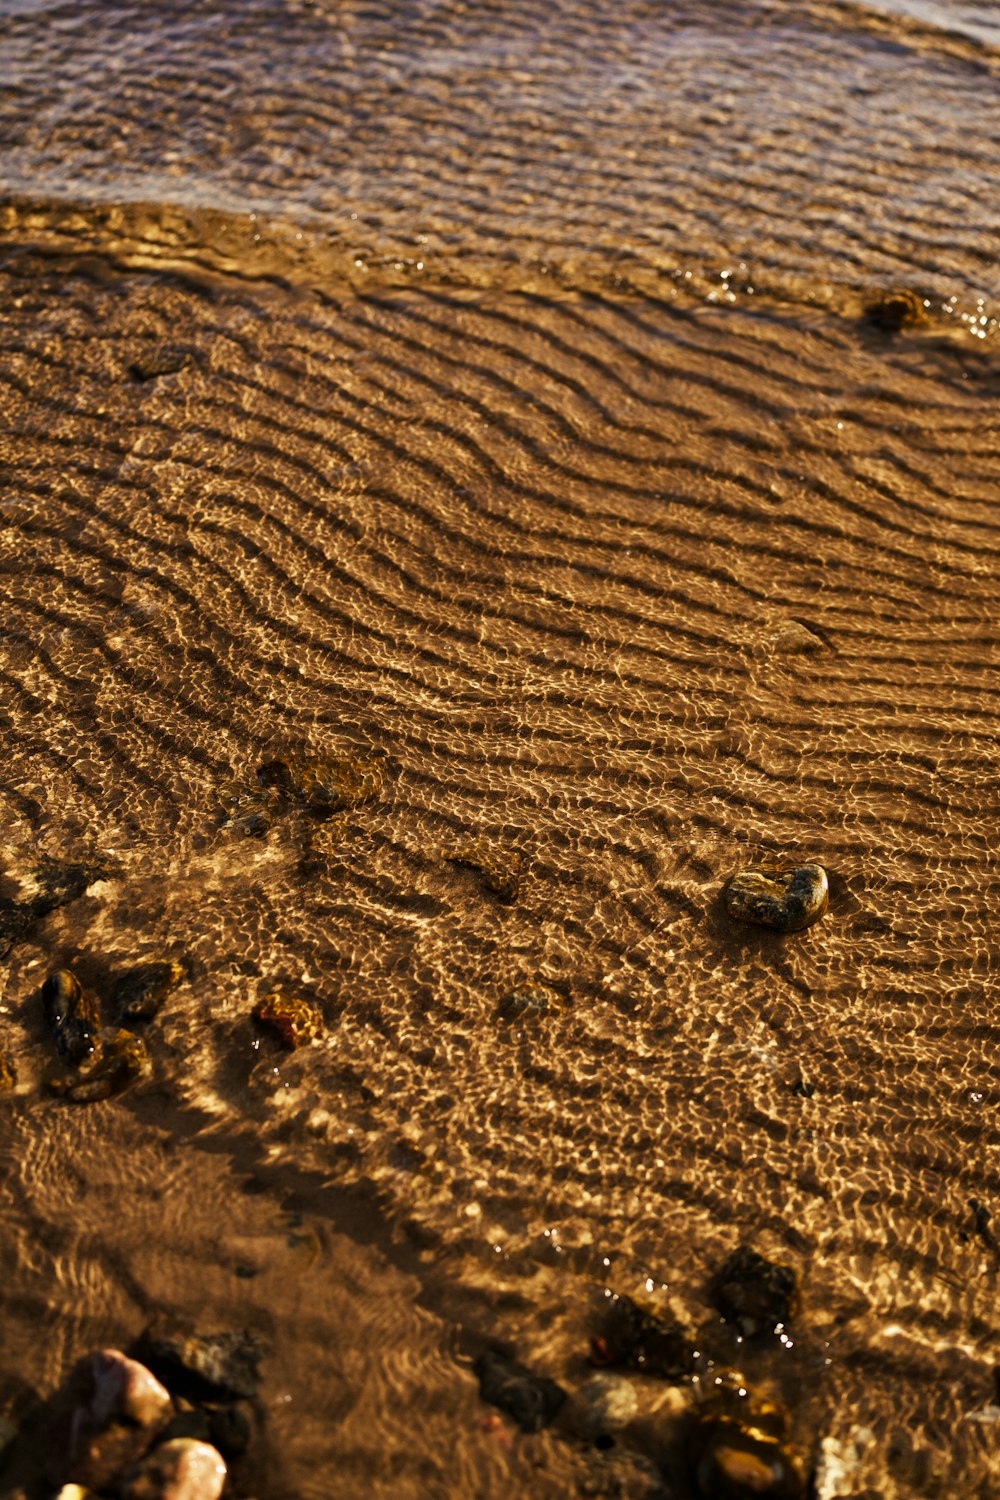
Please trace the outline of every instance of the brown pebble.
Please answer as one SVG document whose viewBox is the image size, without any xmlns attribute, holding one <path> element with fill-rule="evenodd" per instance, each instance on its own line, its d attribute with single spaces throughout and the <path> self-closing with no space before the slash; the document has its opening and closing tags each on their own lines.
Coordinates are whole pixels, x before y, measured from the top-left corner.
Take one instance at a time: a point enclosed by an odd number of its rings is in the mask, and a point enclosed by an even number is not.
<svg viewBox="0 0 1000 1500">
<path fill-rule="evenodd" d="M 276 1036 L 286 1049 L 295 1050 L 302 1045 L 320 1040 L 325 1030 L 322 1015 L 317 1007 L 304 1000 L 275 991 L 263 996 L 254 1007 L 252 1014 L 255 1021 Z"/>
</svg>

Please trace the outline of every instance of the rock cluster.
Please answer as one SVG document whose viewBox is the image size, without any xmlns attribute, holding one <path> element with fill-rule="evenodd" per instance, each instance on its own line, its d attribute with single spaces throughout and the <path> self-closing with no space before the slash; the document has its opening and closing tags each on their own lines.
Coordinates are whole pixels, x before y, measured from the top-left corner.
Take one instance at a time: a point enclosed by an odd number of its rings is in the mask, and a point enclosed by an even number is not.
<svg viewBox="0 0 1000 1500">
<path fill-rule="evenodd" d="M 219 1500 L 227 1484 L 228 1464 L 242 1457 L 252 1438 L 252 1409 L 248 1404 L 258 1388 L 261 1346 L 245 1332 L 229 1332 L 203 1337 L 148 1331 L 136 1347 L 134 1358 L 116 1349 L 104 1349 L 84 1357 L 73 1370 L 53 1403 L 55 1415 L 49 1438 L 48 1479 L 61 1487 L 60 1500 Z"/>
</svg>

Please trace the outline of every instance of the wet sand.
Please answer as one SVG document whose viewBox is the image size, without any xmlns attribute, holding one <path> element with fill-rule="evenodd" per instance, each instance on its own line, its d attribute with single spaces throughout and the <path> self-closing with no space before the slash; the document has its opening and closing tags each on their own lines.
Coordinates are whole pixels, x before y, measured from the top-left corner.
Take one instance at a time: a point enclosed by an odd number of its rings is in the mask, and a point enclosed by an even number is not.
<svg viewBox="0 0 1000 1500">
<path fill-rule="evenodd" d="M 989 1495 L 996 1476 L 997 1246 L 968 1204 L 1000 1204 L 996 1132 L 996 710 L 997 288 L 986 184 L 996 177 L 996 54 L 957 5 L 947 30 L 893 7 L 623 7 L 612 27 L 601 8 L 217 7 L 166 6 L 117 30 L 112 8 L 0 7 L 11 51 L 0 265 L 3 494 L 0 505 L 3 892 L 22 893 L 40 856 L 113 859 L 120 872 L 43 920 L 5 963 L 2 1043 L 21 1080 L 0 1121 L 5 1184 L 0 1412 L 49 1392 L 79 1352 L 132 1338 L 158 1309 L 200 1326 L 250 1325 L 269 1340 L 257 1451 L 233 1489 L 240 1496 L 688 1494 L 675 1457 L 676 1419 L 697 1390 L 636 1380 L 639 1418 L 613 1450 L 600 1454 L 565 1421 L 534 1439 L 488 1419 L 468 1361 L 492 1336 L 575 1392 L 602 1289 L 648 1294 L 680 1315 L 702 1349 L 702 1386 L 727 1364 L 786 1400 L 819 1497 Z M 70 963 L 96 989 L 127 964 L 164 953 L 190 966 L 148 1033 L 155 1077 L 115 1101 L 77 1108 L 43 1094 L 52 1059 L 37 992 L 49 969 Z M 221 818 L 226 785 L 283 752 L 379 755 L 387 776 L 379 798 L 323 823 L 290 808 L 251 837 Z M 831 873 L 830 913 L 805 933 L 782 936 L 734 925 L 719 901 L 724 881 L 759 852 L 820 860 Z M 740 1347 L 710 1304 L 711 1271 L 744 1241 L 796 1268 L 802 1295 L 791 1344 Z M 325 1015 L 326 1039 L 287 1056 L 252 1027 L 250 1007 L 275 985 L 312 997 Z M 448 856 L 472 837 L 524 855 L 523 889 L 509 905 Z M 525 981 L 550 985 L 565 1003 L 549 1018 L 499 1022 L 499 1000 Z M 913 289 L 920 320 L 891 333 L 863 316 L 868 299 L 897 284 Z"/>
</svg>

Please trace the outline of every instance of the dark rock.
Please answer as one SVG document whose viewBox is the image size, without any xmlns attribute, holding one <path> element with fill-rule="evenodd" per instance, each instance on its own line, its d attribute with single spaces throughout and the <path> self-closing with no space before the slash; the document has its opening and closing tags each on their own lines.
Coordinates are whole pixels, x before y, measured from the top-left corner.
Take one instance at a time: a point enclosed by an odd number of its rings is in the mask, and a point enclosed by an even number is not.
<svg viewBox="0 0 1000 1500">
<path fill-rule="evenodd" d="M 770 861 L 733 875 L 725 890 L 726 909 L 737 920 L 769 927 L 782 932 L 798 931 L 810 926 L 828 909 L 829 887 L 826 871 L 818 864 L 797 864 L 785 861 Z"/>
<path fill-rule="evenodd" d="M 513 1419 L 524 1433 L 536 1433 L 551 1422 L 560 1410 L 566 1398 L 566 1392 L 552 1380 L 535 1375 L 515 1360 L 498 1351 L 487 1350 L 474 1361 L 473 1369 L 479 1380 L 481 1397 Z"/>
<path fill-rule="evenodd" d="M 71 1063 L 79 1064 L 95 1052 L 101 1024 L 98 1001 L 92 994 L 85 992 L 74 974 L 69 969 L 54 971 L 43 984 L 41 994 L 47 1021 L 60 1056 Z"/>
<path fill-rule="evenodd" d="M 795 1457 L 786 1440 L 788 1417 L 775 1403 L 756 1399 L 742 1383 L 742 1377 L 733 1375 L 688 1419 L 687 1452 L 696 1494 L 703 1500 L 800 1500 L 804 1493 L 804 1480 Z"/>
<path fill-rule="evenodd" d="M 869 323 L 886 333 L 895 333 L 906 327 L 916 326 L 926 320 L 926 311 L 923 299 L 915 292 L 907 287 L 881 290 L 865 303 L 864 314 Z"/>
<path fill-rule="evenodd" d="M 694 1367 L 694 1348 L 677 1322 L 623 1295 L 614 1295 L 608 1298 L 600 1331 L 591 1341 L 591 1358 L 593 1363 L 615 1368 L 628 1369 L 660 1379 L 677 1380 L 692 1374 Z"/>
<path fill-rule="evenodd" d="M 506 903 L 514 902 L 519 894 L 524 859 L 519 852 L 507 849 L 484 840 L 478 840 L 458 847 L 447 856 L 451 862 L 473 869 L 479 874 L 484 885 Z"/>
<path fill-rule="evenodd" d="M 168 1334 L 148 1329 L 136 1345 L 136 1354 L 173 1393 L 193 1402 L 229 1401 L 250 1398 L 255 1394 L 260 1381 L 259 1364 L 266 1351 L 254 1336 L 245 1331 L 229 1331 L 207 1336 Z"/>
<path fill-rule="evenodd" d="M 742 1335 L 749 1338 L 774 1331 L 779 1326 L 788 1327 L 796 1304 L 796 1276 L 790 1268 L 771 1262 L 747 1246 L 740 1246 L 727 1259 L 713 1279 L 711 1289 L 713 1301 L 726 1320 L 736 1325 Z"/>
<path fill-rule="evenodd" d="M 302 999 L 286 995 L 280 992 L 272 992 L 262 997 L 253 1008 L 252 1014 L 255 1021 L 270 1032 L 289 1050 L 294 1050 L 304 1044 L 320 1040 L 325 1032 L 322 1014 L 317 1007 Z"/>
<path fill-rule="evenodd" d="M 166 997 L 185 977 L 184 967 L 175 960 L 156 960 L 132 968 L 115 981 L 111 994 L 111 1009 L 114 1020 L 120 1025 L 128 1027 L 144 1024 L 153 1019 Z"/>
</svg>

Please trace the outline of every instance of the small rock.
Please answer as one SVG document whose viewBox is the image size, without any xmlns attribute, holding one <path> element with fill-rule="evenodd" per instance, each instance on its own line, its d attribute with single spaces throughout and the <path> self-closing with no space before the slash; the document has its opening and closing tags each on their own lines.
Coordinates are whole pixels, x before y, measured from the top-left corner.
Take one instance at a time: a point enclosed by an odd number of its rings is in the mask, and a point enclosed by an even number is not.
<svg viewBox="0 0 1000 1500">
<path fill-rule="evenodd" d="M 473 1368 L 479 1380 L 481 1398 L 513 1419 L 524 1433 L 536 1433 L 553 1420 L 560 1410 L 566 1398 L 566 1392 L 552 1380 L 535 1375 L 518 1362 L 498 1351 L 487 1350 L 474 1361 Z"/>
<path fill-rule="evenodd" d="M 178 1438 L 158 1446 L 138 1467 L 122 1489 L 122 1500 L 219 1500 L 226 1483 L 227 1468 L 219 1452 L 209 1444 L 190 1438 Z"/>
<path fill-rule="evenodd" d="M 167 1335 L 148 1330 L 139 1341 L 135 1351 L 173 1393 L 193 1402 L 246 1399 L 254 1396 L 260 1381 L 259 1364 L 265 1352 L 258 1340 L 246 1331 L 233 1331 L 204 1336 Z"/>
<path fill-rule="evenodd" d="M 795 1274 L 790 1268 L 771 1262 L 747 1246 L 740 1246 L 728 1258 L 713 1278 L 711 1290 L 714 1303 L 727 1321 L 735 1324 L 744 1337 L 751 1338 L 789 1325 L 795 1306 L 797 1291 Z"/>
<path fill-rule="evenodd" d="M 84 990 L 71 970 L 55 970 L 43 984 L 41 994 L 49 1027 L 53 1035 L 59 1055 L 71 1063 L 78 1064 L 95 1052 L 101 1023 L 98 1000 Z"/>
<path fill-rule="evenodd" d="M 279 992 L 272 992 L 262 997 L 254 1007 L 252 1013 L 254 1020 L 274 1034 L 286 1049 L 294 1050 L 304 1044 L 321 1040 L 325 1031 L 322 1014 L 317 1007 L 304 1000 L 292 997 Z"/>
<path fill-rule="evenodd" d="M 123 1417 L 144 1427 L 157 1428 L 170 1418 L 172 1403 L 169 1393 L 148 1369 L 118 1350 L 106 1349 L 89 1356 L 89 1364 L 93 1387 L 93 1393 L 90 1404 L 90 1416 L 99 1426 L 114 1417 Z"/>
<path fill-rule="evenodd" d="M 826 871 L 818 864 L 798 864 L 775 860 L 738 873 L 729 880 L 725 894 L 726 906 L 731 916 L 741 921 L 763 925 L 782 932 L 798 931 L 810 926 L 828 909 L 829 887 Z"/>
<path fill-rule="evenodd" d="M 191 355 L 185 350 L 176 346 L 165 345 L 151 350 L 140 356 L 130 365 L 128 372 L 133 379 L 140 382 L 146 382 L 183 370 L 191 361 Z"/>
<path fill-rule="evenodd" d="M 615 1295 L 608 1298 L 600 1333 L 591 1340 L 591 1358 L 594 1363 L 633 1370 L 659 1379 L 676 1380 L 691 1374 L 694 1368 L 694 1348 L 677 1322 L 641 1305 L 627 1296 Z"/>
<path fill-rule="evenodd" d="M 924 301 L 917 293 L 908 288 L 895 288 L 878 291 L 865 305 L 864 312 L 867 321 L 884 332 L 895 333 L 906 327 L 912 327 L 927 320 Z"/>
<path fill-rule="evenodd" d="M 550 987 L 536 983 L 528 983 L 513 990 L 501 1000 L 497 1013 L 498 1017 L 507 1021 L 531 1020 L 560 1014 L 565 1008 L 566 1004 L 562 996 Z"/>
<path fill-rule="evenodd" d="M 374 758 L 348 755 L 337 757 L 284 756 L 262 765 L 257 770 L 257 780 L 263 787 L 273 787 L 292 800 L 305 804 L 310 810 L 320 813 L 338 812 L 375 798 L 383 787 L 385 776 L 383 764 Z"/>
<path fill-rule="evenodd" d="M 459 846 L 448 855 L 450 862 L 471 868 L 479 874 L 484 885 L 507 903 L 515 901 L 519 893 L 523 866 L 523 857 L 518 851 L 506 849 L 483 840 Z"/>
<path fill-rule="evenodd" d="M 612 1446 L 608 1440 L 634 1420 L 638 1410 L 638 1399 L 631 1382 L 624 1377 L 602 1374 L 593 1377 L 577 1390 L 571 1398 L 572 1425 L 580 1436 L 603 1447 Z"/>
<path fill-rule="evenodd" d="M 166 997 L 185 977 L 184 967 L 175 960 L 156 960 L 132 968 L 115 981 L 111 994 L 111 1008 L 114 1018 L 119 1025 L 130 1027 L 152 1021 Z"/>
</svg>

